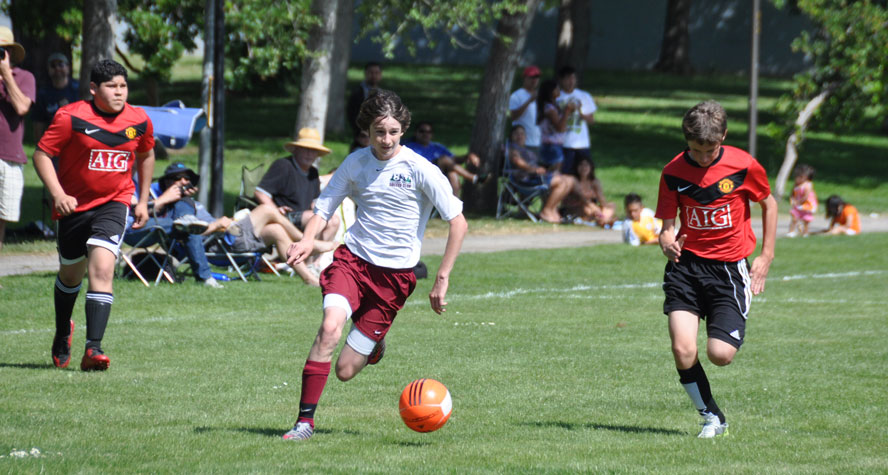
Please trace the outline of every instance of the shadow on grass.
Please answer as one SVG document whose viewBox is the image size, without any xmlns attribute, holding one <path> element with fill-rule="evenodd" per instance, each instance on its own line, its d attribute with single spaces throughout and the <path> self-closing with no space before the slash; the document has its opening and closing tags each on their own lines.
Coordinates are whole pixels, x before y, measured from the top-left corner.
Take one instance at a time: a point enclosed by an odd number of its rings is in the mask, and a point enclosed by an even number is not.
<svg viewBox="0 0 888 475">
<path fill-rule="evenodd" d="M 287 431 L 287 428 L 268 428 L 246 427 L 214 427 L 200 426 L 194 428 L 194 432 L 199 434 L 224 431 L 229 432 L 237 432 L 251 434 L 268 437 L 281 438 L 283 434 Z M 333 434 L 338 433 L 356 436 L 361 434 L 359 432 L 347 430 L 342 431 L 338 430 L 320 429 L 315 429 L 315 434 Z"/>
<path fill-rule="evenodd" d="M 8 368 L 31 369 L 54 369 L 54 365 L 47 363 L 12 363 L 0 362 L 0 368 Z"/>
<path fill-rule="evenodd" d="M 646 433 L 672 435 L 685 435 L 685 433 L 675 430 L 650 427 L 638 427 L 618 425 L 587 423 L 572 423 L 561 421 L 538 421 L 536 422 L 528 422 L 522 423 L 522 425 L 538 427 L 551 427 L 569 430 L 587 429 L 604 430 L 632 433 Z"/>
</svg>

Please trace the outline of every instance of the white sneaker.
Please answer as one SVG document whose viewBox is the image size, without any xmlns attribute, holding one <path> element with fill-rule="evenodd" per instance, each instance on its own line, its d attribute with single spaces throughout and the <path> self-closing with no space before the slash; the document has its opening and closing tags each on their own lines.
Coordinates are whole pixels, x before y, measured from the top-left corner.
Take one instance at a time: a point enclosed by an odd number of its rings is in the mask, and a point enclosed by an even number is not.
<svg viewBox="0 0 888 475">
<path fill-rule="evenodd" d="M 698 434 L 698 438 L 713 438 L 719 436 L 728 435 L 728 423 L 722 423 L 717 415 L 709 413 L 704 413 L 703 415 L 704 419 L 702 431 Z"/>
<path fill-rule="evenodd" d="M 173 228 L 178 231 L 190 234 L 200 234 L 207 230 L 209 224 L 205 221 L 200 220 L 194 215 L 186 215 L 176 219 L 173 223 Z"/>
<path fill-rule="evenodd" d="M 798 232 L 796 231 L 787 232 L 785 236 L 789 238 L 793 238 L 798 236 Z"/>
<path fill-rule="evenodd" d="M 223 288 L 225 287 L 214 278 L 215 277 L 211 277 L 203 281 L 204 285 L 209 287 L 219 289 Z"/>
</svg>

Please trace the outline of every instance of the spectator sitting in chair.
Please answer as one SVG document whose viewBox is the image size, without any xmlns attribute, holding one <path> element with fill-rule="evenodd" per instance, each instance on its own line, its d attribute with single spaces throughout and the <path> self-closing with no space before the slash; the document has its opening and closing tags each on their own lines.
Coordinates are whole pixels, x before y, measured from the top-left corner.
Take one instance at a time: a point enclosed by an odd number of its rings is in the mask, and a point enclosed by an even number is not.
<svg viewBox="0 0 888 475">
<path fill-rule="evenodd" d="M 469 152 L 464 156 L 456 157 L 442 144 L 432 141 L 433 135 L 433 129 L 430 122 L 419 122 L 413 141 L 403 144 L 439 167 L 448 179 L 453 190 L 453 195 L 458 196 L 460 176 L 474 184 L 486 181 L 487 174 L 477 174 L 469 171 L 461 165 L 466 163 L 477 170 L 481 167 L 480 159 L 476 154 Z"/>
<path fill-rule="evenodd" d="M 302 230 L 308 221 L 314 214 L 312 210 L 314 202 L 320 194 L 320 185 L 318 169 L 313 165 L 316 159 L 332 151 L 323 145 L 318 131 L 311 128 L 304 128 L 299 131 L 297 140 L 286 143 L 283 147 L 292 155 L 275 160 L 257 186 L 254 195 L 258 203 L 270 205 L 278 209 L 281 214 L 288 217 L 297 228 Z M 340 225 L 340 219 L 335 215 L 320 232 L 319 237 L 325 241 L 332 241 Z"/>
<path fill-rule="evenodd" d="M 152 231 L 152 227 L 160 227 L 168 234 L 184 244 L 184 253 L 190 262 L 197 281 L 213 288 L 222 288 L 221 284 L 213 277 L 205 254 L 202 234 L 206 231 L 213 218 L 203 205 L 191 197 L 196 193 L 200 176 L 179 161 L 167 167 L 163 176 L 150 187 L 153 199 L 149 204 L 154 207 L 151 216 L 145 225 L 137 229 L 132 228 L 133 220 L 132 214 L 128 216 L 124 242 L 132 246 L 137 244 Z M 138 201 L 139 183 L 135 183 L 137 192 L 132 199 L 134 206 Z"/>
<path fill-rule="evenodd" d="M 543 207 L 540 213 L 540 219 L 552 223 L 560 223 L 562 219 L 558 209 L 562 201 L 575 186 L 576 180 L 573 176 L 550 172 L 547 168 L 541 165 L 537 155 L 525 147 L 525 131 L 522 125 L 514 125 L 511 131 L 509 149 L 509 158 L 513 170 L 512 175 L 512 181 L 521 186 L 535 186 L 543 184 L 548 187 L 548 195 L 545 200 Z"/>
<path fill-rule="evenodd" d="M 298 229 L 272 205 L 263 204 L 256 207 L 245 216 L 235 221 L 227 217 L 223 217 L 209 224 L 204 234 L 210 234 L 214 232 L 225 232 L 224 240 L 228 243 L 234 252 L 251 252 L 263 249 L 269 245 L 274 245 L 279 256 L 286 256 L 287 250 L 292 243 L 302 239 L 303 233 Z M 312 286 L 319 287 L 319 270 L 313 270 L 303 262 L 292 266 L 295 273 L 301 277 L 305 283 Z M 338 244 L 328 241 L 314 240 L 314 254 L 332 251 Z"/>
</svg>

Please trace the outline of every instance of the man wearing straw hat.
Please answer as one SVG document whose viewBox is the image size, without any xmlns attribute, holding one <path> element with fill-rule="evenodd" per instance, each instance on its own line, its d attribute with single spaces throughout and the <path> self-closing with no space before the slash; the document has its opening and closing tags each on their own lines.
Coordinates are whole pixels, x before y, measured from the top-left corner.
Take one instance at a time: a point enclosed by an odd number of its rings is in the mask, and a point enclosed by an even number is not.
<svg viewBox="0 0 888 475">
<path fill-rule="evenodd" d="M 283 214 L 288 216 L 295 226 L 303 230 L 308 221 L 314 214 L 312 210 L 315 201 L 320 194 L 320 183 L 318 169 L 313 165 L 318 158 L 332 151 L 323 145 L 319 132 L 312 128 L 302 128 L 299 132 L 296 140 L 287 143 L 283 146 L 291 155 L 277 160 L 271 165 L 256 188 L 254 195 L 258 203 L 273 205 Z M 334 239 L 340 224 L 340 219 L 335 214 L 319 234 L 321 240 L 330 241 Z"/>
<path fill-rule="evenodd" d="M 33 74 L 14 65 L 21 63 L 25 56 L 25 49 L 14 41 L 13 31 L 3 25 L 0 29 L 0 248 L 2 248 L 6 222 L 17 222 L 20 218 L 20 208 L 24 184 L 23 169 L 27 159 L 22 145 L 24 132 L 24 119 L 36 97 L 36 84 Z"/>
</svg>

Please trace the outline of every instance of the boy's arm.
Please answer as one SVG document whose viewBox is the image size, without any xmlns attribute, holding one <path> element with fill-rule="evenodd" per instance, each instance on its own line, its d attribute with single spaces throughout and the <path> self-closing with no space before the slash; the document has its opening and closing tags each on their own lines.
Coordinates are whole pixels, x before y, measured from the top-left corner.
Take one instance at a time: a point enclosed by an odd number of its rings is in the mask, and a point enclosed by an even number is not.
<svg viewBox="0 0 888 475">
<path fill-rule="evenodd" d="M 677 240 L 675 237 L 675 219 L 663 219 L 663 227 L 658 239 L 659 244 L 664 255 L 671 261 L 678 262 L 681 254 L 681 250 L 688 235 L 681 235 Z"/>
<path fill-rule="evenodd" d="M 56 211 L 62 216 L 67 216 L 74 212 L 78 203 L 76 198 L 66 194 L 60 183 L 54 166 L 52 163 L 50 155 L 37 147 L 33 156 L 34 165 L 38 175 L 46 186 L 53 200 L 53 205 Z"/>
<path fill-rule="evenodd" d="M 753 294 L 756 295 L 764 291 L 766 278 L 769 270 L 770 265 L 774 258 L 776 237 L 778 204 L 775 198 L 769 194 L 767 198 L 759 202 L 762 209 L 763 235 L 762 242 L 762 249 L 760 255 L 753 260 L 750 272 Z"/>
<path fill-rule="evenodd" d="M 302 262 L 312 254 L 314 247 L 315 236 L 326 226 L 327 221 L 318 214 L 314 214 L 307 223 L 303 232 L 303 236 L 301 240 L 290 245 L 287 251 L 286 261 L 289 266 L 294 266 Z"/>
<path fill-rule="evenodd" d="M 132 227 L 134 229 L 138 229 L 145 225 L 149 218 L 148 207 L 148 201 L 151 195 L 150 187 L 154 169 L 155 158 L 153 148 L 145 152 L 136 153 L 136 160 L 137 172 L 139 176 L 139 200 L 134 209 L 134 221 Z"/>
<path fill-rule="evenodd" d="M 467 222 L 462 213 L 449 221 L 449 232 L 444 254 L 436 276 L 435 282 L 429 296 L 432 309 L 438 314 L 444 313 L 447 303 L 445 299 L 449 284 L 449 277 L 461 248 L 465 236 L 467 232 Z"/>
</svg>

